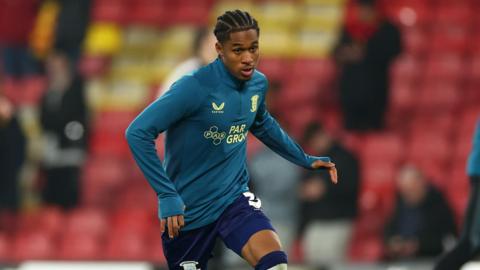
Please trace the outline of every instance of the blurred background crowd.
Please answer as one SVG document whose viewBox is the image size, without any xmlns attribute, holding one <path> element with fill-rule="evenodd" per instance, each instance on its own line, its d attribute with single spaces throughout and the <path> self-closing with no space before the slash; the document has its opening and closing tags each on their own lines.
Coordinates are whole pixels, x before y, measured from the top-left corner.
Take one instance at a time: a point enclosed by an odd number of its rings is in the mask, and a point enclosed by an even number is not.
<svg viewBox="0 0 480 270">
<path fill-rule="evenodd" d="M 247 10 L 260 22 L 260 71 L 266 74 L 270 82 L 267 106 L 280 123 L 310 154 L 331 156 L 338 166 L 340 183 L 334 187 L 323 172 L 304 171 L 282 159 L 253 138 L 249 138 L 248 152 L 253 191 L 262 199 L 264 209 L 278 231 L 291 262 L 320 269 L 342 265 L 374 265 L 391 262 L 432 261 L 455 243 L 468 196 L 468 184 L 465 167 L 475 123 L 480 113 L 480 2 L 474 0 L 75 0 L 0 0 L 0 264 L 14 264 L 30 259 L 53 260 L 91 260 L 148 261 L 162 267 L 165 262 L 162 254 L 156 197 L 131 157 L 124 136 L 125 128 L 142 109 L 165 91 L 180 76 L 216 58 L 210 29 L 217 16 L 230 9 Z M 238 263 L 219 246 L 213 268 L 230 269 Z M 162 156 L 163 140 L 159 137 L 157 149 Z"/>
</svg>

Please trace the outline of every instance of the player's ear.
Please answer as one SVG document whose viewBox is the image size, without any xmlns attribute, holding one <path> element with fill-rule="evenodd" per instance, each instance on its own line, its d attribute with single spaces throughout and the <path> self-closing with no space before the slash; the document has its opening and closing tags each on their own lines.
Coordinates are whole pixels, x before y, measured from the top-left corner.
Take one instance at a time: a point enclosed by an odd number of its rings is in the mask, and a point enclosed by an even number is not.
<svg viewBox="0 0 480 270">
<path fill-rule="evenodd" d="M 223 58 L 224 51 L 223 46 L 220 42 L 216 42 L 215 44 L 215 48 L 217 53 L 220 57 L 221 58 Z"/>
</svg>

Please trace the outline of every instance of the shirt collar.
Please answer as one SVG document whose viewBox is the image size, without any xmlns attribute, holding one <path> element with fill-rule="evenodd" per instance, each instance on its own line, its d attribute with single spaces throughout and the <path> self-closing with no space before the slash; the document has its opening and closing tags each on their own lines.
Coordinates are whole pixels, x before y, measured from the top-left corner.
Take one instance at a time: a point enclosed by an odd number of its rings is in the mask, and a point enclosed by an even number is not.
<svg viewBox="0 0 480 270">
<path fill-rule="evenodd" d="M 214 66 L 220 76 L 220 77 L 227 85 L 232 87 L 236 89 L 237 90 L 241 90 L 244 86 L 247 81 L 244 81 L 237 78 L 229 71 L 223 62 L 220 58 L 217 58 L 214 62 Z"/>
</svg>

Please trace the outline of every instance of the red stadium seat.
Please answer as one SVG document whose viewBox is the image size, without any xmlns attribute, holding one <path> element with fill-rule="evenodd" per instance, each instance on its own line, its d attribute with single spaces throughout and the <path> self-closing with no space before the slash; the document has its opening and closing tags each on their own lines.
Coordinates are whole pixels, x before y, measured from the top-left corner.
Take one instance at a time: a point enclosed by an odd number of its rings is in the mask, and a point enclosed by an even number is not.
<svg viewBox="0 0 480 270">
<path fill-rule="evenodd" d="M 146 233 L 156 221 L 158 225 L 158 219 L 156 214 L 156 204 L 153 204 L 152 207 L 155 207 L 155 211 L 151 208 L 131 207 L 125 207 L 119 206 L 117 211 L 112 215 L 111 219 L 111 223 L 112 229 L 118 232 L 129 231 L 136 231 L 142 233 Z"/>
<path fill-rule="evenodd" d="M 412 112 L 416 105 L 418 97 L 419 90 L 417 86 L 411 82 L 398 80 L 395 80 L 391 86 L 390 95 L 390 110 L 397 116 L 401 116 Z"/>
<path fill-rule="evenodd" d="M 5 78 L 3 84 L 3 92 L 14 104 L 19 105 L 38 105 L 47 87 L 47 82 L 44 76 L 37 75 L 33 75 L 20 79 L 9 77 Z"/>
<path fill-rule="evenodd" d="M 397 172 L 397 166 L 393 164 L 379 161 L 378 163 L 369 163 L 363 162 L 361 175 L 362 179 L 362 189 L 374 192 L 379 195 L 378 199 L 386 205 L 383 206 L 388 206 L 387 201 L 390 200 L 384 196 L 389 196 L 393 195 L 395 188 L 395 180 Z"/>
<path fill-rule="evenodd" d="M 173 11 L 174 15 L 175 23 L 182 23 L 194 25 L 205 25 L 208 23 L 209 15 L 209 3 L 202 1 L 189 1 L 181 0 L 180 3 L 176 4 L 175 8 Z"/>
<path fill-rule="evenodd" d="M 132 4 L 128 13 L 128 23 L 133 24 L 138 24 L 152 26 L 166 26 L 172 23 L 172 9 L 171 4 L 164 0 L 139 0 L 137 1 L 132 1 Z"/>
<path fill-rule="evenodd" d="M 458 227 L 460 227 L 463 222 L 468 202 L 469 195 L 469 191 L 465 190 L 463 191 L 455 190 L 457 191 L 447 193 L 447 197 L 449 201 L 457 221 Z"/>
<path fill-rule="evenodd" d="M 448 139 L 437 132 L 430 130 L 430 133 L 425 133 L 425 131 L 416 134 L 414 133 L 410 136 L 408 148 L 408 161 L 413 163 L 419 165 L 421 169 L 429 171 L 426 174 L 437 178 L 432 180 L 442 181 L 439 177 L 443 178 L 442 173 L 446 173 L 447 166 L 451 160 L 452 154 L 451 143 Z M 440 175 L 432 175 L 437 173 Z"/>
<path fill-rule="evenodd" d="M 53 259 L 55 253 L 56 247 L 54 243 L 53 238 L 46 234 L 42 231 L 36 230 L 31 231 L 27 230 L 24 231 L 18 230 L 13 245 L 12 251 L 14 260 L 18 261 L 31 260 L 38 260 Z"/>
<path fill-rule="evenodd" d="M 480 118 L 480 107 L 477 106 L 479 105 L 473 105 L 475 106 L 465 108 L 459 118 L 459 125 L 457 128 L 457 137 L 472 140 L 475 128 Z"/>
<path fill-rule="evenodd" d="M 128 0 L 95 0 L 92 9 L 92 21 L 108 22 L 112 22 L 121 24 L 125 24 L 127 21 L 127 15 L 129 8 L 129 4 Z"/>
<path fill-rule="evenodd" d="M 424 113 L 431 112 L 429 113 L 442 112 L 452 112 L 456 109 L 459 104 L 461 100 L 461 96 L 459 92 L 459 88 L 456 82 L 450 81 L 443 81 L 438 79 L 436 80 L 428 80 L 423 82 L 421 86 L 421 91 L 418 97 L 418 101 L 417 108 L 419 112 Z"/>
<path fill-rule="evenodd" d="M 466 71 L 465 65 L 463 59 L 460 55 L 456 54 L 444 54 L 442 55 L 433 55 L 426 61 L 425 66 L 425 80 L 430 81 L 439 81 L 437 80 L 458 82 L 465 75 Z"/>
<path fill-rule="evenodd" d="M 414 117 L 409 124 L 410 131 L 413 133 L 418 134 L 424 133 L 426 129 L 437 131 L 439 136 L 450 136 L 455 129 L 454 128 L 457 121 L 455 115 L 448 113 L 444 113 L 440 113 L 428 114 L 419 114 Z"/>
<path fill-rule="evenodd" d="M 480 83 L 480 53 L 477 53 L 472 55 L 472 56 L 468 61 L 467 66 L 467 70 L 468 80 L 472 82 L 479 83 Z M 479 40 L 478 44 L 480 45 L 480 37 Z"/>
<path fill-rule="evenodd" d="M 84 77 L 85 78 L 89 79 L 97 77 L 100 77 L 105 75 L 109 67 L 110 63 L 110 59 L 106 57 L 98 56 L 91 56 L 85 55 L 80 59 L 79 66 L 79 71 Z"/>
<path fill-rule="evenodd" d="M 452 25 L 438 25 L 433 28 L 431 39 L 431 52 L 435 53 L 440 52 L 453 52 L 462 53 L 466 52 L 469 48 L 471 35 L 468 27 L 456 25 Z"/>
<path fill-rule="evenodd" d="M 470 27 L 472 23 L 475 16 L 475 10 L 471 8 L 468 4 L 466 0 L 462 3 L 461 1 L 450 1 L 451 2 L 438 5 L 435 11 L 435 20 L 437 24 L 448 25 L 454 25 L 466 28 Z"/>
<path fill-rule="evenodd" d="M 150 215 L 152 212 L 156 212 L 157 198 L 155 193 L 148 184 L 146 179 L 141 181 L 126 183 L 118 191 L 117 198 L 118 202 L 117 202 L 116 206 L 123 210 L 132 208 L 136 211 L 137 208 L 142 209 Z"/>
<path fill-rule="evenodd" d="M 161 240 L 161 237 L 159 227 L 157 226 L 158 222 L 158 220 L 154 227 L 150 230 L 150 233 L 148 234 L 147 241 L 148 249 L 146 254 L 148 257 L 147 256 L 148 261 L 158 264 L 158 265 L 162 265 L 166 264 L 166 260 L 164 256 Z"/>
<path fill-rule="evenodd" d="M 19 214 L 16 220 L 16 225 L 15 229 L 22 231 L 31 231 L 38 230 L 50 237 L 56 237 L 61 232 L 64 225 L 65 218 L 64 214 L 60 209 L 53 207 L 45 207 L 41 208 Z"/>
<path fill-rule="evenodd" d="M 364 145 L 362 153 L 362 160 L 373 163 L 382 162 L 392 163 L 394 165 L 402 159 L 404 155 L 404 143 L 401 137 L 396 134 L 392 133 L 385 133 L 383 134 L 374 134 L 367 136 L 364 140 Z"/>
<path fill-rule="evenodd" d="M 0 261 L 5 262 L 11 262 L 12 260 L 11 250 L 12 248 L 10 237 L 5 232 L 1 232 L 0 235 Z"/>
<path fill-rule="evenodd" d="M 138 232 L 131 232 L 127 233 L 115 234 L 110 234 L 109 240 L 106 246 L 106 251 L 105 258 L 112 260 L 143 260 L 147 259 L 148 249 L 144 235 L 143 235 Z"/>
<path fill-rule="evenodd" d="M 290 63 L 289 61 L 282 58 L 263 58 L 259 61 L 259 65 L 258 69 L 268 77 L 270 82 L 287 80 L 286 79 L 290 71 Z"/>
<path fill-rule="evenodd" d="M 335 81 L 336 71 L 336 67 L 334 62 L 330 59 L 310 59 L 306 58 L 304 59 L 297 59 L 293 60 L 291 68 L 288 77 L 292 81 L 301 82 L 306 81 L 315 81 L 319 86 L 318 90 L 331 88 L 332 83 Z"/>
<path fill-rule="evenodd" d="M 391 18 L 395 22 L 403 26 L 411 27 L 412 26 L 423 26 L 427 25 L 432 21 L 434 13 L 433 14 L 432 10 L 425 1 L 407 0 L 403 1 L 399 1 L 395 3 L 386 5 L 386 10 L 387 16 Z"/>
<path fill-rule="evenodd" d="M 20 104 L 20 103 L 22 99 L 22 88 L 19 80 L 15 78 L 11 77 L 4 77 L 2 85 L 2 90 L 3 95 L 9 99 L 12 103 L 16 105 Z"/>
<path fill-rule="evenodd" d="M 404 44 L 406 54 L 411 54 L 416 56 L 416 58 L 422 57 L 425 52 L 427 51 L 430 44 L 429 36 L 430 32 L 426 31 L 424 27 L 411 27 L 403 30 L 402 36 L 402 40 Z"/>
<path fill-rule="evenodd" d="M 320 85 L 313 80 L 307 80 L 295 81 L 291 80 L 283 86 L 279 94 L 279 101 L 283 107 L 294 108 L 300 107 L 303 105 L 313 104 L 317 102 L 320 98 Z"/>
<path fill-rule="evenodd" d="M 83 199 L 83 203 L 89 206 L 95 205 L 93 206 L 103 205 L 106 203 L 111 203 L 116 190 L 124 183 L 126 182 L 129 176 L 129 168 L 131 168 L 125 161 L 112 158 L 99 158 L 91 157 L 84 166 L 82 177 Z"/>
<path fill-rule="evenodd" d="M 359 214 L 360 217 L 373 217 L 373 219 L 377 225 L 373 226 L 379 227 L 382 226 L 388 216 L 392 213 L 394 205 L 395 199 L 395 189 L 396 189 L 394 181 L 389 182 L 384 184 L 382 188 L 365 183 L 362 186 L 359 200 L 358 204 Z"/>
<path fill-rule="evenodd" d="M 353 242 L 349 250 L 349 257 L 350 261 L 357 262 L 375 262 L 380 261 L 383 255 L 383 244 L 380 237 L 373 237 L 369 238 L 359 238 L 358 240 L 354 238 Z"/>
<path fill-rule="evenodd" d="M 317 108 L 314 106 L 310 106 L 306 105 L 302 106 L 300 106 L 288 110 L 288 113 L 282 116 L 282 119 L 284 119 L 289 130 L 289 134 L 298 139 L 302 136 L 305 128 L 308 124 L 317 120 L 318 119 L 317 112 Z"/>
<path fill-rule="evenodd" d="M 413 83 L 417 80 L 420 75 L 423 68 L 423 63 L 418 59 L 419 58 L 409 54 L 404 54 L 400 57 L 396 59 L 390 70 L 390 75 L 392 80 L 394 84 L 399 83 L 409 84 Z"/>
<path fill-rule="evenodd" d="M 72 233 L 64 236 L 60 244 L 60 250 L 59 255 L 60 259 L 75 260 L 96 260 L 103 259 L 102 256 L 103 245 L 99 238 L 91 234 L 87 233 Z"/>
<path fill-rule="evenodd" d="M 45 77 L 41 76 L 32 76 L 22 79 L 22 88 L 23 94 L 21 104 L 34 105 L 38 105 L 44 93 L 47 88 L 47 81 Z"/>
<path fill-rule="evenodd" d="M 81 208 L 75 210 L 71 212 L 67 219 L 65 226 L 64 232 L 66 237 L 72 235 L 91 235 L 95 238 L 104 236 L 107 230 L 108 226 L 108 220 L 106 214 L 102 210 L 91 208 Z"/>
</svg>

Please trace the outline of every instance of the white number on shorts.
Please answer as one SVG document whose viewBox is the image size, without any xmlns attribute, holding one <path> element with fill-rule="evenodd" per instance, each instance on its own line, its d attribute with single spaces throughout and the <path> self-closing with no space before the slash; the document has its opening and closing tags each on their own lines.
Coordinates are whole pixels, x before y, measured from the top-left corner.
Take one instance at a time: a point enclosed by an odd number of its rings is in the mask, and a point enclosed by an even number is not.
<svg viewBox="0 0 480 270">
<path fill-rule="evenodd" d="M 253 193 L 249 192 L 244 192 L 243 195 L 249 199 L 249 205 L 257 209 L 260 209 L 261 207 L 261 200 L 254 195 Z"/>
</svg>

